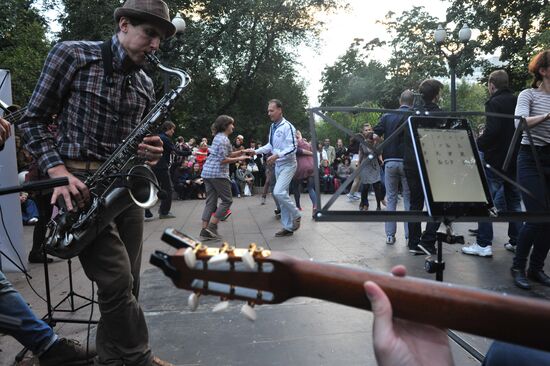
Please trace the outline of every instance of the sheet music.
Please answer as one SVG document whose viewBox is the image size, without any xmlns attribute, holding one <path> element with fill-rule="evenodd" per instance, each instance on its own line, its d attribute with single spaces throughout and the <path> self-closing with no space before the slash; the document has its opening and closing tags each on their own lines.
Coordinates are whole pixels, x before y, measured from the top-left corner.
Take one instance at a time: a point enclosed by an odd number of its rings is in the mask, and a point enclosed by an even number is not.
<svg viewBox="0 0 550 366">
<path fill-rule="evenodd" d="M 434 202 L 487 202 L 481 178 L 478 171 L 474 154 L 467 132 L 463 130 L 418 128 L 418 134 Z"/>
</svg>

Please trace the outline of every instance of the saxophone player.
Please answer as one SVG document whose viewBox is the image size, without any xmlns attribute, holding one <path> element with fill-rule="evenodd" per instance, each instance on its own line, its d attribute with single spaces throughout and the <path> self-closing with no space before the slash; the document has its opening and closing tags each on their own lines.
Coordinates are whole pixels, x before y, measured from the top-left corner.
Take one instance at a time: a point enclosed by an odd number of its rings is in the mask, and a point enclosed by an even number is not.
<svg viewBox="0 0 550 366">
<path fill-rule="evenodd" d="M 116 33 L 106 42 L 71 41 L 58 43 L 50 52 L 29 104 L 22 127 L 26 146 L 38 161 L 40 169 L 51 177 L 69 177 L 69 186 L 56 188 L 53 193 L 52 205 L 61 198 L 69 211 L 85 207 L 91 196 L 83 178 L 96 170 L 115 150 L 155 104 L 153 82 L 142 69 L 147 53 L 155 53 L 161 40 L 173 36 L 176 30 L 170 19 L 167 4 L 161 0 L 127 0 L 122 7 L 115 9 L 114 16 L 117 26 Z M 170 364 L 153 356 L 149 346 L 147 325 L 138 301 L 144 209 L 134 205 L 118 216 L 78 255 L 88 279 L 97 282 L 99 306 L 101 314 L 96 337 L 97 365 L 128 365 L 145 366 Z M 153 166 L 158 161 L 163 151 L 161 139 L 157 136 L 148 136 L 140 143 L 137 153 Z M 46 128 L 49 117 L 58 114 L 59 132 L 54 137 Z"/>
</svg>

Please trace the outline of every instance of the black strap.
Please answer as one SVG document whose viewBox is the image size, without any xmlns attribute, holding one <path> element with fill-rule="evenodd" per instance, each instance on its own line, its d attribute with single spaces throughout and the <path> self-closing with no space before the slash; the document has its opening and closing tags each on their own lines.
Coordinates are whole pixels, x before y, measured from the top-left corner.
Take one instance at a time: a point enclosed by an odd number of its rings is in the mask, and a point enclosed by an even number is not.
<svg viewBox="0 0 550 366">
<path fill-rule="evenodd" d="M 110 40 L 104 42 L 100 45 L 102 53 L 103 64 L 104 70 L 104 79 L 107 86 L 110 87 L 114 86 L 113 75 L 113 61 L 111 48 L 112 42 L 111 38 Z"/>
</svg>

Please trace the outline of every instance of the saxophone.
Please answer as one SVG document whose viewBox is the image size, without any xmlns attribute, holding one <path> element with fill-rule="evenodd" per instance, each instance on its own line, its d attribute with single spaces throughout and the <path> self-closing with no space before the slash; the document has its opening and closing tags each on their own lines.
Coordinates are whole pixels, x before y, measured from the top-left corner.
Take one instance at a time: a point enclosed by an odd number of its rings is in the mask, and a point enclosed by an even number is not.
<svg viewBox="0 0 550 366">
<path fill-rule="evenodd" d="M 145 136 L 155 133 L 167 117 L 168 113 L 172 110 L 176 101 L 190 82 L 190 76 L 183 70 L 163 66 L 155 55 L 146 54 L 147 61 L 165 72 L 180 77 L 180 83 L 160 100 L 114 152 L 99 168 L 95 173 L 87 178 L 84 182 L 89 189 L 91 198 L 90 203 L 86 208 L 71 212 L 61 207 L 59 214 L 48 223 L 46 238 L 44 244 L 47 253 L 60 258 L 67 259 L 78 255 L 116 217 L 134 203 L 145 209 L 154 206 L 158 199 L 159 186 L 155 175 L 149 167 L 144 164 L 144 159 L 137 156 L 138 146 Z"/>
</svg>

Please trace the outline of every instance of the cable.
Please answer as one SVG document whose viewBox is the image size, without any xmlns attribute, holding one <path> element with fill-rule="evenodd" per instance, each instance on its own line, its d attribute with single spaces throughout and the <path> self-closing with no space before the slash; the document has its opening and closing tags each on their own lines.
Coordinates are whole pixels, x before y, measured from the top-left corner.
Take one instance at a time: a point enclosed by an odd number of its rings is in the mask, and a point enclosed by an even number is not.
<svg viewBox="0 0 550 366">
<path fill-rule="evenodd" d="M 89 353 L 89 343 L 90 339 L 91 325 L 94 309 L 94 296 L 95 290 L 93 281 L 91 281 L 92 285 L 91 300 L 91 305 L 90 303 L 91 308 L 90 315 L 87 327 L 86 347 L 86 353 L 88 359 Z"/>
<path fill-rule="evenodd" d="M 29 279 L 33 279 L 32 278 L 26 269 L 21 258 L 12 241 L 6 226 L 3 215 L 3 210 L 0 204 L 0 218 L 5 233 L 12 248 L 16 254 L 21 264 L 21 268 L 8 256 L 4 252 L 0 251 L 0 254 L 7 258 L 10 262 L 16 266 L 21 272 L 25 274 L 25 278 L 29 286 L 38 298 L 47 303 L 46 299 L 43 298 L 36 290 L 31 283 Z"/>
</svg>

